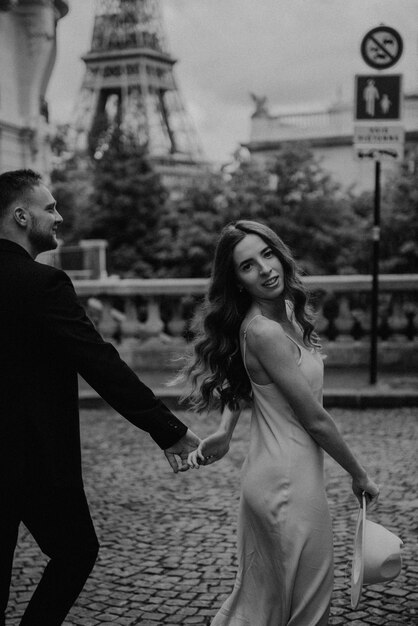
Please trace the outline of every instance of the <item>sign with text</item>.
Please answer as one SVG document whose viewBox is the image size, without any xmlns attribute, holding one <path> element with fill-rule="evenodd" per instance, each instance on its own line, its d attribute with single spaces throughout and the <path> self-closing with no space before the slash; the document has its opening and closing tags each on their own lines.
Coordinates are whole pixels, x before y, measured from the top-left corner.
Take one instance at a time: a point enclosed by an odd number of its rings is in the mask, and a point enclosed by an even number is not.
<svg viewBox="0 0 418 626">
<path fill-rule="evenodd" d="M 375 74 L 373 75 L 357 75 L 355 78 L 355 119 L 372 121 L 377 120 L 401 120 L 401 115 L 402 93 L 401 91 L 402 81 L 402 75 L 398 74 L 394 75 L 385 75 Z"/>
<path fill-rule="evenodd" d="M 362 125 L 354 126 L 354 147 L 357 158 L 362 159 L 372 158 L 373 159 L 381 159 L 402 160 L 404 151 L 404 128 L 399 125 L 386 125 L 382 124 L 370 125 Z"/>
</svg>

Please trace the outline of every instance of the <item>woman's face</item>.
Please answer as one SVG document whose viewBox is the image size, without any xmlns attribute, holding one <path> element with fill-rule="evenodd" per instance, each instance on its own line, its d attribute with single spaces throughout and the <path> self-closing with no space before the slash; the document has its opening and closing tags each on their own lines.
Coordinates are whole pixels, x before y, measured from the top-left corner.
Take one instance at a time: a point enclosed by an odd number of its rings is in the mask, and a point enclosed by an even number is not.
<svg viewBox="0 0 418 626">
<path fill-rule="evenodd" d="M 255 300 L 272 300 L 284 293 L 284 272 L 283 267 L 280 261 L 266 242 L 260 236 L 253 234 L 247 234 L 236 246 L 233 252 L 233 258 L 235 270 L 238 282 Z"/>
</svg>

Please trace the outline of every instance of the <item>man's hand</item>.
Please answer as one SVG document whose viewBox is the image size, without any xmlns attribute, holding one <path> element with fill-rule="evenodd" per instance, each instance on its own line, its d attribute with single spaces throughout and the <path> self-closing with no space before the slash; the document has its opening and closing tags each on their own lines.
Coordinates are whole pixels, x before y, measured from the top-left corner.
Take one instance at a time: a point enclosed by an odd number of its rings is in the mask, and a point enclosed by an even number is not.
<svg viewBox="0 0 418 626">
<path fill-rule="evenodd" d="M 230 439 L 223 431 L 218 431 L 202 440 L 198 448 L 190 454 L 189 453 L 188 462 L 189 466 L 196 469 L 203 465 L 209 465 L 219 460 L 226 455 L 229 449 Z"/>
<path fill-rule="evenodd" d="M 193 452 L 199 445 L 200 440 L 189 428 L 185 435 L 175 444 L 163 451 L 171 467 L 176 474 L 179 471 L 186 471 L 190 468 L 187 461 L 189 453 Z"/>
</svg>

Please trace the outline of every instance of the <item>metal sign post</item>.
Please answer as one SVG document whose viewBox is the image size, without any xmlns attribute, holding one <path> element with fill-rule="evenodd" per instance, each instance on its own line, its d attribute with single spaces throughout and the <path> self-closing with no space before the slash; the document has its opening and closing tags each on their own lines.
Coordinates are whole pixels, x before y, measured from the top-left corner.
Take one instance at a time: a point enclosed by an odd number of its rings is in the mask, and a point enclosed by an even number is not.
<svg viewBox="0 0 418 626">
<path fill-rule="evenodd" d="M 370 385 L 377 383 L 378 358 L 378 324 L 379 290 L 380 213 L 381 160 L 385 158 L 399 160 L 403 159 L 404 129 L 399 125 L 402 115 L 402 75 L 371 74 L 356 76 L 355 113 L 356 126 L 354 136 L 354 148 L 356 157 L 360 159 L 370 158 L 375 160 L 374 216 L 372 230 L 372 287 L 371 318 L 370 363 Z M 361 52 L 364 62 L 376 70 L 385 70 L 396 64 L 402 54 L 403 44 L 401 36 L 392 28 L 382 25 L 371 30 L 364 36 L 361 46 Z"/>
<path fill-rule="evenodd" d="M 372 292 L 371 315 L 371 334 L 370 357 L 370 374 L 369 381 L 371 385 L 376 384 L 377 380 L 377 368 L 378 360 L 377 356 L 378 334 L 378 315 L 379 293 L 379 257 L 380 235 L 380 177 L 381 165 L 379 160 L 375 160 L 375 181 L 374 204 L 374 221 L 372 229 L 372 243 L 373 247 L 372 256 Z"/>
</svg>

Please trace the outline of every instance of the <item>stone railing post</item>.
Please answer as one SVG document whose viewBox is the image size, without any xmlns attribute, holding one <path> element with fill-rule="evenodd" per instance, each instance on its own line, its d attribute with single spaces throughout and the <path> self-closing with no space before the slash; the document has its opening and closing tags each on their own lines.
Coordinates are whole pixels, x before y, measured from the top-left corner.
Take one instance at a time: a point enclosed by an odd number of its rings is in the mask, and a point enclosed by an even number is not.
<svg viewBox="0 0 418 626">
<path fill-rule="evenodd" d="M 136 341 L 141 336 L 141 332 L 143 325 L 139 322 L 137 308 L 134 298 L 130 297 L 126 297 L 124 300 L 124 316 L 120 326 L 122 342 L 128 343 L 132 341 Z"/>
<path fill-rule="evenodd" d="M 146 321 L 143 325 L 143 330 L 145 334 L 149 337 L 154 337 L 158 336 L 162 332 L 164 328 L 164 324 L 161 318 L 160 305 L 159 301 L 154 297 L 153 297 L 148 300 L 147 305 L 147 317 Z"/>
<path fill-rule="evenodd" d="M 339 310 L 337 318 L 335 319 L 335 323 L 338 333 L 337 337 L 337 341 L 342 342 L 352 341 L 352 337 L 351 332 L 353 327 L 354 321 L 352 313 L 350 309 L 350 305 L 349 300 L 347 296 L 341 296 L 339 302 Z"/>
<path fill-rule="evenodd" d="M 177 300 L 173 303 L 172 310 L 172 314 L 170 319 L 167 323 L 167 328 L 170 333 L 173 337 L 182 337 L 184 333 L 186 326 L 186 321 L 182 313 L 182 300 Z"/>
<path fill-rule="evenodd" d="M 101 296 L 100 300 L 102 305 L 102 309 L 100 319 L 97 326 L 99 331 L 106 340 L 111 341 L 113 340 L 114 336 L 118 331 L 119 325 L 112 314 L 112 310 L 113 308 L 110 299 Z"/>
<path fill-rule="evenodd" d="M 387 320 L 390 331 L 390 338 L 395 341 L 407 341 L 408 339 L 406 333 L 407 329 L 408 321 L 402 306 L 400 302 L 395 300 L 392 306 L 392 310 Z"/>
</svg>

